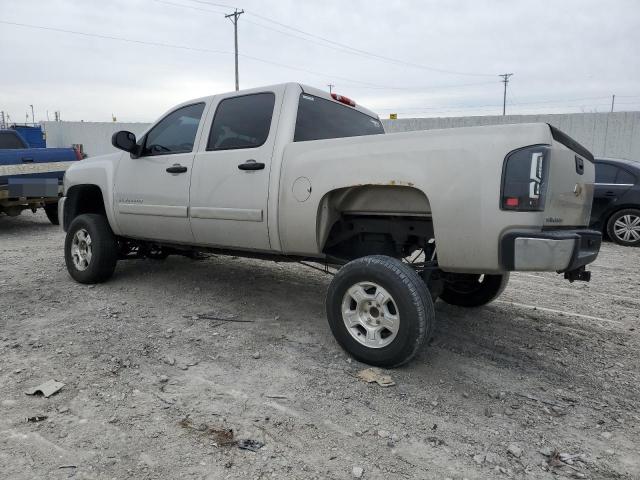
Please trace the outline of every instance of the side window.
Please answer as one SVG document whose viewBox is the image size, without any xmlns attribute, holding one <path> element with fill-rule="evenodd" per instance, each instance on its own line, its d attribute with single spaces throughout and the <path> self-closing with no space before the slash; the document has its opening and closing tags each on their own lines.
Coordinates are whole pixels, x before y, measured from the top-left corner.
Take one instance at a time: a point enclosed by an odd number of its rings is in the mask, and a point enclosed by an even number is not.
<svg viewBox="0 0 640 480">
<path fill-rule="evenodd" d="M 601 183 L 599 184 L 607 183 L 611 184 L 615 183 L 616 175 L 618 171 L 618 168 L 612 165 L 603 163 L 596 163 L 595 168 L 596 172 L 595 179 L 595 183 Z"/>
<path fill-rule="evenodd" d="M 168 155 L 166 154 L 185 153 L 193 151 L 196 134 L 201 119 L 205 104 L 202 103 L 186 106 L 174 111 L 165 117 L 149 131 L 144 140 L 144 145 L 141 156 Z"/>
<path fill-rule="evenodd" d="M 627 171 L 623 169 L 618 169 L 618 172 L 615 183 L 620 184 L 630 184 L 632 185 L 636 183 L 636 179 L 632 174 Z"/>
<path fill-rule="evenodd" d="M 217 108 L 212 125 L 206 150 L 223 150 L 259 147 L 266 142 L 270 129 L 276 95 L 272 93 L 259 93 L 224 99 L 220 102 Z"/>
</svg>

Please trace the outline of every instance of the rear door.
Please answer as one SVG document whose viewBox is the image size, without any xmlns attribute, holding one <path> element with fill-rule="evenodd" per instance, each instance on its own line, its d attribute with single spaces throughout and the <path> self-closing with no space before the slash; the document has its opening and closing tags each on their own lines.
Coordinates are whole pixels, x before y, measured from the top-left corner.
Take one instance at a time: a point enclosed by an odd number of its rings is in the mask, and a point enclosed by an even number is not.
<svg viewBox="0 0 640 480">
<path fill-rule="evenodd" d="M 595 223 L 602 219 L 601 217 L 611 208 L 615 206 L 621 196 L 625 194 L 635 183 L 636 179 L 634 175 L 625 169 L 608 162 L 597 161 L 596 164 L 596 176 L 593 206 L 591 216 L 591 222 Z"/>
<path fill-rule="evenodd" d="M 118 224 L 124 235 L 143 239 L 170 241 L 180 243 L 193 243 L 193 237 L 188 220 L 189 188 L 196 146 L 202 129 L 201 121 L 206 105 L 204 101 L 178 107 L 157 122 L 140 141 L 142 152 L 139 158 L 133 158 L 127 153 L 123 154 L 116 171 L 114 209 Z"/>
<path fill-rule="evenodd" d="M 232 94 L 216 97 L 210 111 L 212 118 L 207 123 L 211 127 L 202 140 L 202 146 L 196 156 L 191 184 L 190 205 L 191 227 L 197 244 L 255 250 L 270 250 L 269 234 L 267 220 L 267 207 L 269 192 L 269 179 L 278 120 L 285 86 L 271 89 L 239 96 Z"/>
</svg>

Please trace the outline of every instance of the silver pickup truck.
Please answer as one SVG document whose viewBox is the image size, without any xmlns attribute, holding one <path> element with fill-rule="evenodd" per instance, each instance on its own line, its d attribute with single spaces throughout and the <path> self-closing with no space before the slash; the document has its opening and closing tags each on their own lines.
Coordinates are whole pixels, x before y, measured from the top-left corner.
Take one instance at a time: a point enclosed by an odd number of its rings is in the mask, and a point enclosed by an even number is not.
<svg viewBox="0 0 640 480">
<path fill-rule="evenodd" d="M 602 234 L 587 229 L 593 193 L 594 167 L 592 155 L 568 136 L 547 124 L 522 124 L 385 134 L 378 116 L 348 98 L 295 83 L 289 83 L 191 100 L 170 110 L 140 137 L 125 131 L 115 133 L 111 141 L 121 152 L 88 159 L 67 169 L 59 214 L 67 234 L 64 248 L 68 272 L 81 283 L 103 282 L 113 275 L 118 259 L 145 256 L 155 258 L 206 251 L 291 261 L 316 261 L 339 268 L 331 281 L 326 298 L 327 319 L 338 342 L 358 360 L 391 368 L 409 361 L 430 336 L 434 325 L 433 302 L 437 299 L 467 308 L 489 303 L 503 291 L 511 271 L 556 271 L 569 280 L 590 280 L 585 266 L 596 259 Z"/>
</svg>

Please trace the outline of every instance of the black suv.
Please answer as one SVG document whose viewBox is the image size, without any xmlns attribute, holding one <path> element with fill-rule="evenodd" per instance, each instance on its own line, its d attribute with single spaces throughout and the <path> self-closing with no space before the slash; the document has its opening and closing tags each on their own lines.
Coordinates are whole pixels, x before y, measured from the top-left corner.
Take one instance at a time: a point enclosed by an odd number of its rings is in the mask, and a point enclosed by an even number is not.
<svg viewBox="0 0 640 480">
<path fill-rule="evenodd" d="M 596 168 L 594 197 L 591 218 L 591 227 L 600 230 L 616 243 L 627 246 L 640 246 L 640 162 L 619 159 L 601 158 L 596 158 L 595 168 Z"/>
</svg>

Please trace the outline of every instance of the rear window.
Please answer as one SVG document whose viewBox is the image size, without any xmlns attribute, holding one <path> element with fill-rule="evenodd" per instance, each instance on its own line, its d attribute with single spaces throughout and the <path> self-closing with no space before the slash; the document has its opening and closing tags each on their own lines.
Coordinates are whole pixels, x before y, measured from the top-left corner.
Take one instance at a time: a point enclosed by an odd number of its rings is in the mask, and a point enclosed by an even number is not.
<svg viewBox="0 0 640 480">
<path fill-rule="evenodd" d="M 0 132 L 0 149 L 20 149 L 25 148 L 25 146 L 18 136 L 12 132 Z"/>
<path fill-rule="evenodd" d="M 336 102 L 303 93 L 300 96 L 294 138 L 294 142 L 347 137 L 382 134 L 384 130 L 380 121 L 354 109 Z"/>
</svg>

